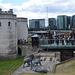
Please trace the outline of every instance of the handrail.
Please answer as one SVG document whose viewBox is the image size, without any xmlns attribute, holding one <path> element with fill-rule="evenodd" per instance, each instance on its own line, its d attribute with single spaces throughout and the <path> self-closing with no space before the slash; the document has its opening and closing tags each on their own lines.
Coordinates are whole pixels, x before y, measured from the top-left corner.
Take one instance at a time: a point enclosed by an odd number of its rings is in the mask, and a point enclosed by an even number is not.
<svg viewBox="0 0 75 75">
<path fill-rule="evenodd" d="M 39 41 L 39 45 L 75 45 L 75 39 L 40 39 Z"/>
</svg>

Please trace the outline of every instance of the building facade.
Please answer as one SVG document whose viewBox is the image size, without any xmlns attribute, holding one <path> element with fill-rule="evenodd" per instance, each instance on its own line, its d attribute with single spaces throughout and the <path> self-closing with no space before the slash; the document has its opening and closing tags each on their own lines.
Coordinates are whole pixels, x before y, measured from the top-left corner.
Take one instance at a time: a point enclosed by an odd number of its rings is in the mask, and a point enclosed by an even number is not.
<svg viewBox="0 0 75 75">
<path fill-rule="evenodd" d="M 67 16 L 65 15 L 59 15 L 61 16 L 57 16 L 57 29 L 65 29 L 67 26 Z"/>
<path fill-rule="evenodd" d="M 27 38 L 28 34 L 28 30 L 27 29 L 28 29 L 27 24 L 27 18 L 25 22 L 25 19 L 18 19 L 16 15 L 14 13 L 13 15 L 13 10 L 11 9 L 8 11 L 2 11 L 2 9 L 0 9 L 0 56 L 5 57 L 8 55 L 15 54 L 17 55 L 18 50 L 17 46 L 17 42 L 20 37 L 20 39 L 23 38 Z M 20 33 L 19 35 L 19 31 L 23 34 L 21 35 Z M 23 28 L 24 28 L 26 29 L 24 30 Z M 21 26 L 21 31 L 20 29 Z M 18 39 L 17 37 L 18 35 Z M 22 30 L 23 29 L 23 32 Z M 23 35 L 25 36 L 22 36 Z"/>
<path fill-rule="evenodd" d="M 73 15 L 72 18 L 72 28 L 75 24 L 75 15 Z"/>
<path fill-rule="evenodd" d="M 45 19 L 31 19 L 33 20 L 29 20 L 29 28 L 45 28 Z"/>
<path fill-rule="evenodd" d="M 55 28 L 56 26 L 56 19 L 54 18 L 50 18 L 48 19 L 48 23 L 50 27 L 51 28 Z"/>
<path fill-rule="evenodd" d="M 71 16 L 67 16 L 67 26 L 68 28 L 72 28 L 72 17 Z"/>
<path fill-rule="evenodd" d="M 61 16 L 57 16 L 57 28 L 60 29 L 64 29 L 69 28 L 69 30 L 72 26 L 72 22 L 71 24 L 72 20 L 70 16 L 63 15 L 59 15 Z"/>
</svg>

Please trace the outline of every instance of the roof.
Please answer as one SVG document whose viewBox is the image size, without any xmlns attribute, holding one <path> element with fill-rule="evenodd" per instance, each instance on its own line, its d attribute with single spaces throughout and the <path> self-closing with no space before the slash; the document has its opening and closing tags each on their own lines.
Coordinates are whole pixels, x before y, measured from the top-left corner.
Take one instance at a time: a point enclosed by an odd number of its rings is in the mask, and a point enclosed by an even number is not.
<svg viewBox="0 0 75 75">
<path fill-rule="evenodd" d="M 31 37 L 38 37 L 40 36 L 36 34 Z"/>
</svg>

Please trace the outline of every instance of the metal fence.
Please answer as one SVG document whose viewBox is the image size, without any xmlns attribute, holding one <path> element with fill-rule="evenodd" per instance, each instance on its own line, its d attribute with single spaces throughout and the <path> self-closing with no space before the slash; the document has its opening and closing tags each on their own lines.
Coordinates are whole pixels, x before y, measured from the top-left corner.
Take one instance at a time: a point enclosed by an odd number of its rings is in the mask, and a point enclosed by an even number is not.
<svg viewBox="0 0 75 75">
<path fill-rule="evenodd" d="M 65 40 L 59 39 L 54 39 L 56 40 L 52 39 L 40 39 L 39 41 L 39 45 L 50 45 L 57 46 L 58 45 L 59 46 L 61 45 L 64 46 L 62 45 L 66 46 L 70 46 L 75 45 L 75 38 L 74 40 L 70 39 L 69 40 L 63 39 Z"/>
</svg>

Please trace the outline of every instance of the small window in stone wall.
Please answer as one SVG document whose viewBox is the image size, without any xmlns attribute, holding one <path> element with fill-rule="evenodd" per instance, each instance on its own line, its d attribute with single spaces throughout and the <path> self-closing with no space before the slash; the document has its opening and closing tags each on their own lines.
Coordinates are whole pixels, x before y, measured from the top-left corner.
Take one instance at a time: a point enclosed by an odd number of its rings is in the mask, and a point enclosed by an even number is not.
<svg viewBox="0 0 75 75">
<path fill-rule="evenodd" d="M 10 26 L 10 22 L 8 22 L 8 26 Z"/>
<path fill-rule="evenodd" d="M 0 23 L 0 28 L 1 26 L 1 21 Z"/>
</svg>

